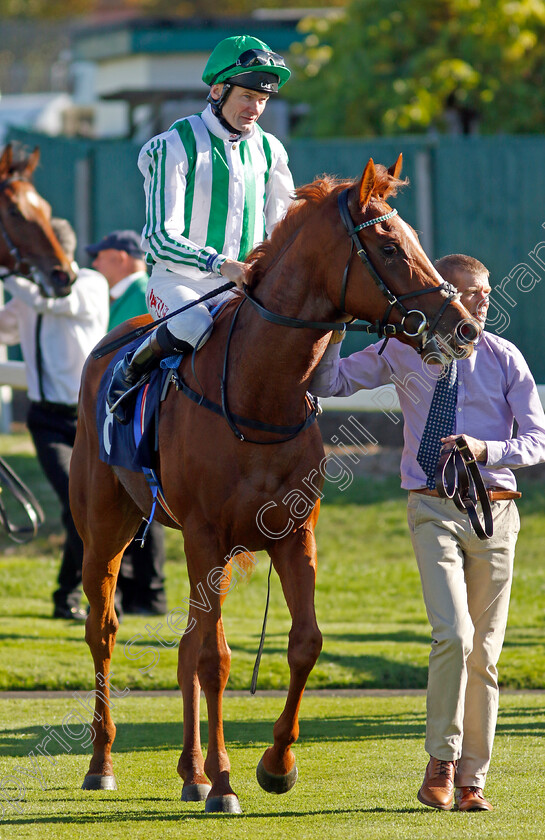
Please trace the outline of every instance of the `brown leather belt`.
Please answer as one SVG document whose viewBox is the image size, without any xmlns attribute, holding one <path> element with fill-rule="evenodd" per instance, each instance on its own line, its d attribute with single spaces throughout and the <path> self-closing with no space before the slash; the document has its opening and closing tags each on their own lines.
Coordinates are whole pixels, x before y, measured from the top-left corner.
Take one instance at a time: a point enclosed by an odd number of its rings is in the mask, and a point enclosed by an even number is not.
<svg viewBox="0 0 545 840">
<path fill-rule="evenodd" d="M 488 496 L 491 501 L 509 500 L 521 498 L 522 494 L 521 492 L 508 490 L 497 487 L 493 487 L 486 490 Z M 413 492 L 434 497 L 439 497 L 439 492 L 435 489 L 421 488 L 419 489 L 410 490 Z"/>
</svg>

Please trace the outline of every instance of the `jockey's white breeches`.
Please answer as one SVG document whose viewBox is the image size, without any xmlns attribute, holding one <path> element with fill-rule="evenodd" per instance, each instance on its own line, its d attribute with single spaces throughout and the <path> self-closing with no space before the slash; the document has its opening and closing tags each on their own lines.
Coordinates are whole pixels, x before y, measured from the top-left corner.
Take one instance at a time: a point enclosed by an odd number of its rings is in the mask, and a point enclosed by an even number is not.
<svg viewBox="0 0 545 840">
<path fill-rule="evenodd" d="M 154 267 L 147 286 L 146 298 L 148 309 L 154 319 L 162 318 L 193 300 L 197 300 L 203 295 L 224 283 L 224 279 L 216 276 L 211 279 L 208 275 L 202 282 L 186 279 L 180 275 L 169 271 L 157 263 Z M 212 317 L 209 310 L 233 296 L 233 292 L 229 291 L 220 294 L 203 303 L 200 303 L 166 321 L 169 330 L 177 339 L 185 341 L 198 349 L 206 342 L 212 332 Z"/>
</svg>

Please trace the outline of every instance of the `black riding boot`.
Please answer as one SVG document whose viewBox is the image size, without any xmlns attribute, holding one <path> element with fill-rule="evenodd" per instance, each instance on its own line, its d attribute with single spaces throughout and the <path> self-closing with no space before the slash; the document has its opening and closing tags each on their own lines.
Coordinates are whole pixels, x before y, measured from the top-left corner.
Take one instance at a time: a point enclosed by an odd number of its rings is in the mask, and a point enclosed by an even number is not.
<svg viewBox="0 0 545 840">
<path fill-rule="evenodd" d="M 132 354 L 128 353 L 118 362 L 114 368 L 106 399 L 112 413 L 117 420 L 123 424 L 127 424 L 132 416 L 132 410 L 138 391 L 137 385 L 144 383 L 148 375 L 156 366 L 160 360 L 176 353 L 182 353 L 193 349 L 187 342 L 181 341 L 172 336 L 164 324 L 146 338 L 143 342 Z"/>
</svg>

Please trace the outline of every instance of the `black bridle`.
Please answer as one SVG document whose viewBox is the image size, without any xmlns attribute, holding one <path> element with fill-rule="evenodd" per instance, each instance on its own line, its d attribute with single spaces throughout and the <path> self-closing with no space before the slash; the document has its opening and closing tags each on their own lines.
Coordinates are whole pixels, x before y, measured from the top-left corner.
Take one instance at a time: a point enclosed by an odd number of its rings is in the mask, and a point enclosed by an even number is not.
<svg viewBox="0 0 545 840">
<path fill-rule="evenodd" d="M 386 220 L 397 214 L 397 209 L 393 211 L 355 226 L 348 205 L 348 189 L 344 189 L 338 196 L 338 204 L 339 212 L 345 228 L 351 240 L 351 248 L 343 274 L 339 307 L 340 311 L 345 312 L 346 295 L 350 266 L 355 252 L 388 302 L 388 306 L 382 318 L 371 325 L 351 322 L 325 322 L 309 321 L 273 313 L 251 296 L 249 288 L 245 286 L 243 290 L 246 297 L 264 320 L 280 325 L 295 328 L 310 328 L 327 330 L 358 331 L 376 335 L 387 339 L 399 333 L 411 338 L 423 336 L 418 352 L 422 352 L 423 347 L 431 341 L 438 323 L 446 308 L 458 293 L 452 285 L 445 281 L 434 287 L 409 292 L 402 295 L 395 295 L 386 285 L 374 267 L 366 250 L 358 235 L 361 230 Z M 425 314 L 419 310 L 408 310 L 402 302 L 408 298 L 443 290 L 448 295 L 430 325 Z M 389 324 L 389 318 L 394 307 L 400 312 L 402 319 L 398 324 Z M 409 330 L 407 320 L 416 316 L 418 320 L 414 331 Z"/>
<path fill-rule="evenodd" d="M 0 215 L 0 232 L 7 246 L 8 252 L 14 263 L 13 267 L 0 276 L 3 280 L 8 276 L 22 276 L 34 282 L 40 289 L 44 297 L 52 298 L 63 297 L 69 294 L 72 283 L 68 274 L 60 269 L 54 269 L 49 277 L 35 266 L 29 259 L 22 256 L 19 250 L 9 235 Z M 17 181 L 25 181 L 30 183 L 29 179 L 25 178 L 20 174 L 15 174 L 0 180 L 0 195 L 11 184 Z"/>
<path fill-rule="evenodd" d="M 233 415 L 228 405 L 227 388 L 228 360 L 231 340 L 238 315 L 245 302 L 249 301 L 263 319 L 274 324 L 298 329 L 305 328 L 324 330 L 357 331 L 377 334 L 385 339 L 381 352 L 390 337 L 402 333 L 411 338 L 423 336 L 418 352 L 427 346 L 440 353 L 441 349 L 432 335 L 441 316 L 454 297 L 458 294 L 454 286 L 445 281 L 437 286 L 407 293 L 398 296 L 390 291 L 372 264 L 365 248 L 357 235 L 362 229 L 379 223 L 397 214 L 396 209 L 355 226 L 348 207 L 348 188 L 339 194 L 338 205 L 342 221 L 351 239 L 351 248 L 343 274 L 340 299 L 340 310 L 344 310 L 349 271 L 354 250 L 389 303 L 382 319 L 372 324 L 337 322 L 310 321 L 275 313 L 267 309 L 252 296 L 248 286 L 243 286 L 244 297 L 235 310 L 226 343 L 221 385 L 221 405 L 211 402 L 205 396 L 194 391 L 184 382 L 178 370 L 173 374 L 176 387 L 196 403 L 224 417 L 231 429 L 239 440 L 259 444 L 278 444 L 291 440 L 315 421 L 319 408 L 314 398 L 307 394 L 310 405 L 310 411 L 302 422 L 295 426 L 277 426 Z M 402 301 L 408 298 L 443 290 L 448 296 L 429 326 L 426 315 L 419 310 L 407 310 Z M 240 431 L 239 425 L 262 431 L 284 435 L 280 440 L 260 440 L 250 439 Z M 394 307 L 400 312 L 402 319 L 400 324 L 390 324 L 388 320 Z M 416 315 L 419 320 L 415 332 L 408 331 L 406 322 L 408 318 Z M 113 348 L 113 344 L 100 349 L 100 355 Z M 154 325 L 146 325 L 145 330 Z"/>
</svg>

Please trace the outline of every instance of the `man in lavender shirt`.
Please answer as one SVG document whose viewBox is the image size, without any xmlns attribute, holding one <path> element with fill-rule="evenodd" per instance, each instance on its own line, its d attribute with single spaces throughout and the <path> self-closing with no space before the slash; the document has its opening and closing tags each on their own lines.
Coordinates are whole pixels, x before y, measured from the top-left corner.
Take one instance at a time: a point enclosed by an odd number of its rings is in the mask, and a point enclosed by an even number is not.
<svg viewBox="0 0 545 840">
<path fill-rule="evenodd" d="M 427 694 L 426 751 L 431 755 L 417 799 L 425 805 L 444 810 L 489 811 L 493 806 L 482 796 L 491 756 L 498 709 L 497 665 L 503 642 L 507 620 L 515 548 L 520 522 L 514 498 L 519 497 L 512 469 L 545 461 L 545 418 L 534 380 L 522 355 L 514 344 L 484 330 L 470 358 L 456 361 L 457 388 L 453 434 L 440 439 L 446 444 L 462 433 L 479 465 L 493 505 L 494 535 L 483 542 L 472 531 L 468 516 L 458 510 L 452 500 L 439 498 L 432 475 L 420 466 L 420 445 L 441 366 L 426 365 L 412 348 L 394 339 L 379 356 L 382 341 L 341 360 L 338 343 L 330 343 L 313 379 L 310 391 L 319 396 L 346 396 L 394 382 L 404 418 L 404 444 L 401 465 L 402 486 L 409 491 L 408 507 L 409 528 L 421 578 L 424 599 L 432 631 Z M 490 291 L 488 269 L 476 259 L 463 255 L 449 255 L 435 263 L 440 274 L 460 291 L 462 303 L 484 328 Z M 517 437 L 512 437 L 514 420 L 518 425 Z"/>
</svg>

